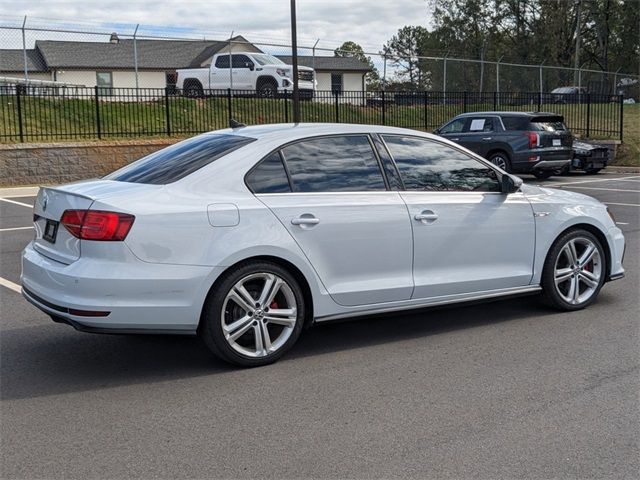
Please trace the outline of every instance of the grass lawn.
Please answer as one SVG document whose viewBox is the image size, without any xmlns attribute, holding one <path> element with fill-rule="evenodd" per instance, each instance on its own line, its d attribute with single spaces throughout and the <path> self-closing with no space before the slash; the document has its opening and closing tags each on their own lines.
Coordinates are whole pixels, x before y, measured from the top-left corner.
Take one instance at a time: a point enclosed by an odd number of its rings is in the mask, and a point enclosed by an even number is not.
<svg viewBox="0 0 640 480">
<path fill-rule="evenodd" d="M 229 103 L 226 97 L 191 99 L 180 97 L 137 102 L 100 101 L 98 105 L 91 99 L 65 98 L 61 99 L 27 96 L 21 98 L 22 132 L 26 142 L 138 138 L 161 137 L 182 137 L 227 127 L 229 116 Z M 412 105 L 385 105 L 384 114 L 380 107 L 350 104 L 337 104 L 331 100 L 327 102 L 309 101 L 301 103 L 301 115 L 304 122 L 332 122 L 378 124 L 392 125 L 431 131 L 463 111 L 462 104 Z M 616 104 L 573 105 L 543 105 L 541 109 L 564 115 L 567 124 L 575 134 L 584 138 L 589 128 L 589 138 L 617 138 L 619 116 Z M 248 124 L 277 123 L 291 121 L 291 100 L 277 99 L 234 98 L 230 104 L 233 119 Z M 640 166 L 640 105 L 624 105 L 624 144 L 619 148 L 616 164 Z M 16 100 L 14 96 L 0 96 L 0 143 L 20 142 Z M 499 105 L 500 110 L 535 110 L 538 105 Z M 475 104 L 467 106 L 469 110 L 481 111 L 494 110 L 494 104 Z M 587 108 L 591 115 L 587 123 Z"/>
</svg>

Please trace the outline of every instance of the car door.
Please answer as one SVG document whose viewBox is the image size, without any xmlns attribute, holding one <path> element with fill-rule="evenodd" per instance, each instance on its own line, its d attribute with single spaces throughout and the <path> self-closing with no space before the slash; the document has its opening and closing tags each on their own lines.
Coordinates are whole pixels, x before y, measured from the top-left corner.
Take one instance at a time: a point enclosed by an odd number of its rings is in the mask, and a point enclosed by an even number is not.
<svg viewBox="0 0 640 480">
<path fill-rule="evenodd" d="M 210 83 L 211 89 L 224 89 L 229 88 L 230 80 L 230 74 L 229 70 L 230 66 L 230 58 L 228 54 L 226 55 L 220 55 L 216 57 L 214 65 L 215 68 L 210 68 Z"/>
<path fill-rule="evenodd" d="M 470 155 L 444 143 L 414 136 L 383 135 L 383 139 L 397 166 L 405 187 L 401 195 L 407 205 L 413 226 L 414 252 L 413 273 L 415 288 L 412 298 L 429 298 L 527 286 L 532 278 L 535 232 L 532 208 L 522 193 L 501 194 L 499 177 L 494 169 Z"/>
<path fill-rule="evenodd" d="M 499 121 L 495 118 L 490 116 L 475 116 L 470 118 L 468 125 L 467 130 L 463 135 L 463 141 L 457 142 L 481 156 L 486 157 L 489 152 L 496 141 L 495 137 L 496 133 L 496 128 Z"/>
<path fill-rule="evenodd" d="M 253 68 L 255 68 L 253 61 L 245 54 L 232 54 L 232 65 L 234 84 L 234 89 L 247 90 L 252 90 L 255 84 L 253 81 Z"/>
<path fill-rule="evenodd" d="M 338 304 L 352 306 L 404 300 L 410 299 L 413 288 L 412 267 L 412 227 L 405 204 L 398 191 L 389 191 L 369 136 L 364 134 L 308 138 L 288 145 L 263 160 L 248 176 L 248 184 L 257 196 L 277 217 L 302 249 L 332 298 Z M 274 188 L 272 179 L 284 177 L 286 165 L 287 183 Z M 261 174 L 266 180 L 262 183 L 271 187 L 254 186 Z"/>
<path fill-rule="evenodd" d="M 468 123 L 468 117 L 460 117 L 452 120 L 443 126 L 439 128 L 436 132 L 437 134 L 457 143 L 460 143 L 462 136 Z"/>
</svg>

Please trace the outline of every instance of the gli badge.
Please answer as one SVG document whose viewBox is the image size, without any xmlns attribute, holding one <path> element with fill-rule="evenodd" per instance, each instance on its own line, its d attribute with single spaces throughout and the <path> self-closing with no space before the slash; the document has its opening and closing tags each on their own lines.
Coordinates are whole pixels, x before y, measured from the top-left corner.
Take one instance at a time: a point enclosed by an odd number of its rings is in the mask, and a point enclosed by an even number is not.
<svg viewBox="0 0 640 480">
<path fill-rule="evenodd" d="M 47 192 L 43 193 L 42 206 L 43 211 L 46 211 L 48 203 L 48 197 L 46 193 Z"/>
</svg>

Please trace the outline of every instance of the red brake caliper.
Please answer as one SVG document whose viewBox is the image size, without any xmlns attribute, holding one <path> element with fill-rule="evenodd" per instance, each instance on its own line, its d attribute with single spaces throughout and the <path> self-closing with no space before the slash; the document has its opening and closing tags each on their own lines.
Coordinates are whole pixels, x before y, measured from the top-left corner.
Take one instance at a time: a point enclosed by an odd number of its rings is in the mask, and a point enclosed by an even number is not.
<svg viewBox="0 0 640 480">
<path fill-rule="evenodd" d="M 275 301 L 273 301 L 270 305 L 269 309 L 278 309 L 278 303 Z"/>
</svg>

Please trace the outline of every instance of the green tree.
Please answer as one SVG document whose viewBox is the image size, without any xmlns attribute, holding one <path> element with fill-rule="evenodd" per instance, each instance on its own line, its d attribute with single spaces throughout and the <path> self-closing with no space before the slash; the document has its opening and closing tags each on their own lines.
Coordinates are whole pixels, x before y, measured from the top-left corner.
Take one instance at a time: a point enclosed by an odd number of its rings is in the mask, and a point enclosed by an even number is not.
<svg viewBox="0 0 640 480">
<path fill-rule="evenodd" d="M 368 65 L 371 70 L 365 77 L 367 88 L 374 90 L 379 88 L 380 80 L 379 73 L 371 57 L 366 55 L 362 47 L 358 44 L 352 41 L 346 41 L 338 48 L 334 50 L 334 57 L 354 57 L 358 59 L 362 62 Z"/>
<path fill-rule="evenodd" d="M 428 43 L 429 33 L 426 28 L 419 26 L 406 26 L 402 28 L 383 46 L 381 54 L 388 60 L 395 73 L 395 82 L 412 85 L 414 89 L 424 89 L 430 87 L 430 82 L 429 73 L 426 67 L 426 61 L 417 57 L 426 55 L 426 47 Z"/>
</svg>

